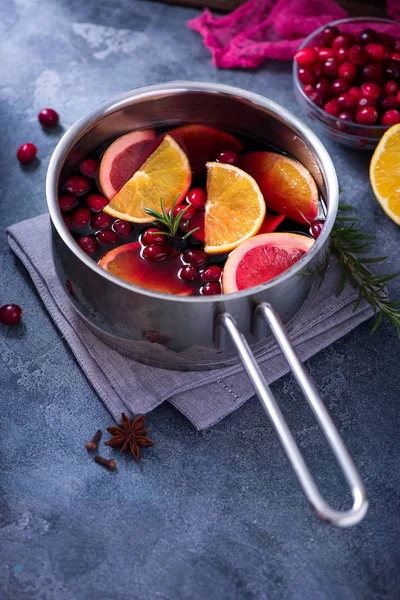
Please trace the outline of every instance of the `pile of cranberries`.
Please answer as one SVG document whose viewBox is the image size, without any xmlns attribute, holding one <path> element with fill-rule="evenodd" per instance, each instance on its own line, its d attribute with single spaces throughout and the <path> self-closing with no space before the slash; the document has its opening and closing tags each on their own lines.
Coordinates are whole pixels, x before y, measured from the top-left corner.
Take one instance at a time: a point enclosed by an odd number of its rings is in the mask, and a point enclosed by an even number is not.
<svg viewBox="0 0 400 600">
<path fill-rule="evenodd" d="M 340 32 L 338 28 L 328 25 L 323 31 L 319 39 L 319 45 L 300 49 L 294 56 L 298 66 L 298 78 L 303 86 L 303 90 L 310 100 L 329 114 L 343 121 L 348 121 L 367 126 L 376 125 L 391 126 L 400 123 L 400 39 L 395 39 L 388 34 L 379 33 L 372 29 L 366 29 L 357 37 L 350 33 Z"/>
</svg>

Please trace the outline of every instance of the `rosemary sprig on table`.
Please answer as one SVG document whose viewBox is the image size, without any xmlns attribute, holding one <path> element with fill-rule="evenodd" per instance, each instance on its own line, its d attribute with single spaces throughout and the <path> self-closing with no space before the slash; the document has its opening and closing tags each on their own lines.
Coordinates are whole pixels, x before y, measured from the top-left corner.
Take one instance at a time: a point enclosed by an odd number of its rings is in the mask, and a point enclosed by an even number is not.
<svg viewBox="0 0 400 600">
<path fill-rule="evenodd" d="M 387 318 L 396 329 L 397 333 L 400 339 L 400 302 L 390 302 L 386 290 L 386 283 L 396 277 L 399 273 L 379 275 L 371 272 L 366 265 L 381 262 L 387 259 L 387 256 L 368 257 L 362 255 L 370 249 L 375 236 L 363 232 L 358 225 L 357 217 L 346 214 L 353 210 L 353 206 L 340 203 L 338 215 L 331 233 L 332 251 L 338 256 L 341 267 L 341 275 L 337 291 L 337 296 L 341 295 L 348 277 L 356 283 L 359 290 L 359 294 L 354 306 L 354 312 L 358 307 L 363 297 L 372 307 L 375 313 L 379 311 L 371 333 L 374 333 L 381 322 L 383 317 Z"/>
<path fill-rule="evenodd" d="M 173 212 L 179 197 L 179 193 L 173 200 L 169 213 L 165 207 L 165 203 L 163 198 L 160 199 L 161 212 L 148 208 L 144 208 L 144 210 L 148 215 L 152 217 L 157 221 L 156 225 L 160 224 L 164 226 L 168 231 L 162 233 L 167 236 L 174 237 L 177 233 L 181 222 L 186 212 L 190 205 L 188 205 L 175 217 L 173 216 Z M 191 230 L 184 235 L 182 239 L 186 239 L 200 229 L 198 227 Z"/>
</svg>

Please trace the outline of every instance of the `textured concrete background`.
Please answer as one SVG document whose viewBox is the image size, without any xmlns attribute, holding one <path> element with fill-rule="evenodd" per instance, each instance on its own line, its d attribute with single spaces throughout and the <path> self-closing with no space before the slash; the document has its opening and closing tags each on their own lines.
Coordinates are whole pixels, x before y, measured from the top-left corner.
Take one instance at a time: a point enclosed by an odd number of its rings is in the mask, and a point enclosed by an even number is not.
<svg viewBox="0 0 400 600">
<path fill-rule="evenodd" d="M 95 466 L 83 447 L 96 428 L 111 424 L 110 416 L 96 396 L 48 317 L 25 271 L 9 252 L 2 234 L 0 256 L 0 303 L 16 302 L 24 306 L 24 323 L 16 329 L 0 328 L 0 451 L 0 597 L 5 600 L 120 600 L 124 599 L 295 600 L 392 600 L 400 597 L 400 508 L 399 429 L 400 351 L 395 332 L 385 323 L 372 338 L 369 322 L 310 361 L 308 366 L 366 482 L 372 507 L 362 524 L 350 530 L 337 530 L 321 524 L 311 513 L 264 414 L 255 399 L 206 433 L 198 434 L 167 403 L 149 415 L 148 421 L 155 448 L 145 451 L 138 465 L 125 456 L 118 460 L 118 474 Z M 47 163 L 61 132 L 43 132 L 35 119 L 39 109 L 48 105 L 60 111 L 63 129 L 103 99 L 140 85 L 183 78 L 223 82 L 265 94 L 296 112 L 289 65 L 269 63 L 256 72 L 215 71 L 199 36 L 184 26 L 198 11 L 133 0 L 57 0 L 12 0 L 1 3 L 0 128 L 0 220 L 2 227 L 45 211 L 44 184 Z M 377 252 L 391 255 L 389 269 L 400 269 L 398 228 L 385 217 L 372 195 L 368 181 L 369 154 L 355 153 L 325 140 L 336 166 L 346 201 L 354 203 L 366 229 L 377 233 Z M 336 467 L 290 376 L 273 385 L 274 392 L 327 498 L 340 507 L 349 501 Z M 40 163 L 21 169 L 14 156 L 18 145 L 31 140 L 38 145 Z M 400 279 L 391 285 L 392 295 L 400 297 Z"/>
</svg>

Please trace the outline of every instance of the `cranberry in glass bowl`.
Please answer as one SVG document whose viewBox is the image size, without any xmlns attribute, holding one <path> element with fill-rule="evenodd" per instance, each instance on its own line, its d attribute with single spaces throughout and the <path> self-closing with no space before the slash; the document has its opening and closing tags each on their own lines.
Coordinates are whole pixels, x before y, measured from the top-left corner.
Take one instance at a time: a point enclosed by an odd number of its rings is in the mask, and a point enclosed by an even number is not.
<svg viewBox="0 0 400 600">
<path fill-rule="evenodd" d="M 347 146 L 359 149 L 374 149 L 382 136 L 389 127 L 397 121 L 400 110 L 400 101 L 396 107 L 396 90 L 400 89 L 400 63 L 393 60 L 393 48 L 400 47 L 400 24 L 389 19 L 361 17 L 337 20 L 321 27 L 307 37 L 297 50 L 293 64 L 294 91 L 297 101 L 309 117 L 319 129 L 331 138 Z M 309 69 L 314 74 L 312 84 L 304 85 L 299 69 Z M 318 52 L 303 52 L 309 48 L 318 49 Z M 300 64 L 306 56 L 308 65 Z M 300 56 L 300 63 L 297 62 L 296 56 Z M 366 112 L 365 107 L 371 107 Z"/>
</svg>

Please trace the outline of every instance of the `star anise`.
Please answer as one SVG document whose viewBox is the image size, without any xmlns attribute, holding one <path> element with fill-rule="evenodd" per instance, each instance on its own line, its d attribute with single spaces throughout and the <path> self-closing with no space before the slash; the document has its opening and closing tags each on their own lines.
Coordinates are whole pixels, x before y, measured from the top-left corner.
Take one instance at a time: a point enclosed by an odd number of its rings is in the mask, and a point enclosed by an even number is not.
<svg viewBox="0 0 400 600">
<path fill-rule="evenodd" d="M 145 416 L 143 415 L 136 418 L 131 422 L 126 415 L 122 412 L 121 421 L 121 426 L 111 427 L 107 427 L 107 431 L 114 436 L 108 441 L 104 443 L 114 448 L 120 448 L 121 453 L 130 449 L 133 456 L 136 460 L 140 460 L 140 448 L 148 447 L 154 445 L 151 439 L 146 436 L 147 431 L 144 427 Z"/>
</svg>

